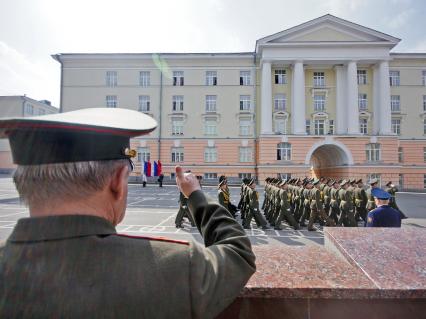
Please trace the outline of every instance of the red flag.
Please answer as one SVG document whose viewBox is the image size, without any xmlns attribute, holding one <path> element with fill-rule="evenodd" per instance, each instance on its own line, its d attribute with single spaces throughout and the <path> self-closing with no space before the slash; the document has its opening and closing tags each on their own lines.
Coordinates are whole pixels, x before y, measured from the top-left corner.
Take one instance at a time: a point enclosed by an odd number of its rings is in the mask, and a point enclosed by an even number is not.
<svg viewBox="0 0 426 319">
<path fill-rule="evenodd" d="M 146 176 L 149 177 L 151 176 L 151 163 L 149 160 L 147 163 L 147 167 Z"/>
<path fill-rule="evenodd" d="M 161 175 L 162 173 L 162 165 L 159 159 L 157 162 L 157 167 L 158 165 L 157 169 L 158 175 Z"/>
</svg>

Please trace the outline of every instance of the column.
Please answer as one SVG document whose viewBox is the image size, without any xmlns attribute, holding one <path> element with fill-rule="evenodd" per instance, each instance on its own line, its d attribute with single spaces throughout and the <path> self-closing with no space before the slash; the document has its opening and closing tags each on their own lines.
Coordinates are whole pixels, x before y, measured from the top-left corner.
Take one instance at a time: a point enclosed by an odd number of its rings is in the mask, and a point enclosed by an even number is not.
<svg viewBox="0 0 426 319">
<path fill-rule="evenodd" d="M 303 61 L 296 61 L 293 66 L 292 91 L 293 94 L 292 99 L 292 133 L 302 135 L 306 134 L 305 103 L 305 78 L 303 65 Z"/>
<path fill-rule="evenodd" d="M 272 89 L 271 66 L 270 62 L 263 62 L 262 65 L 261 93 L 261 134 L 272 134 Z"/>
<path fill-rule="evenodd" d="M 378 135 L 380 131 L 380 85 L 379 68 L 376 64 L 373 68 L 373 120 L 373 124 L 372 135 Z"/>
<path fill-rule="evenodd" d="M 336 78 L 336 111 L 335 126 L 336 134 L 347 134 L 346 108 L 346 102 L 345 98 L 346 94 L 346 79 L 345 68 L 340 65 L 335 66 Z"/>
<path fill-rule="evenodd" d="M 357 70 L 357 66 L 355 61 L 350 61 L 347 65 L 346 84 L 346 88 L 347 98 L 346 102 L 347 106 L 346 112 L 347 116 L 346 115 L 347 123 L 347 134 L 360 134 L 359 127 L 359 121 L 358 98 Z"/>
<path fill-rule="evenodd" d="M 379 133 L 381 135 L 388 135 L 392 134 L 391 131 L 391 117 L 390 94 L 389 69 L 388 61 L 381 61 L 379 64 L 379 97 L 380 101 L 379 102 L 380 113 L 379 128 L 380 126 Z"/>
</svg>

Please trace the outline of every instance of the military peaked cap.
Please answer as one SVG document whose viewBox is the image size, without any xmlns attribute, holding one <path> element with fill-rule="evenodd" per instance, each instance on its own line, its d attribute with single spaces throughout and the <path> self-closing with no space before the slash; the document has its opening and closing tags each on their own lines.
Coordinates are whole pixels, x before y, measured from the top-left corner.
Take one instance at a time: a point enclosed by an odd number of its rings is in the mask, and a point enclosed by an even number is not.
<svg viewBox="0 0 426 319">
<path fill-rule="evenodd" d="M 390 198 L 391 196 L 390 194 L 382 189 L 378 188 L 373 188 L 371 191 L 372 196 L 379 199 L 386 200 Z"/>
</svg>

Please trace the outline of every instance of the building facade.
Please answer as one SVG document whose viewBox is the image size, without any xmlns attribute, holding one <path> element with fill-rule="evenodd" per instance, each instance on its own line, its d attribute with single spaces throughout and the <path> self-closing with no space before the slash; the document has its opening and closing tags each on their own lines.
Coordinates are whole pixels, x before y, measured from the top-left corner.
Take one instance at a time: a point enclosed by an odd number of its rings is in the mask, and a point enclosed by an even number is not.
<svg viewBox="0 0 426 319">
<path fill-rule="evenodd" d="M 52 57 L 61 64 L 61 111 L 68 111 L 88 107 L 123 107 L 138 110 L 154 117 L 159 123 L 159 128 L 149 135 L 133 140 L 131 145 L 139 151 L 137 165 L 139 171 L 144 160 L 161 160 L 165 175 L 173 177 L 174 165 L 180 164 L 210 180 L 224 174 L 232 178 L 255 176 L 261 181 L 268 176 L 294 177 L 321 176 L 390 180 L 406 189 L 426 188 L 426 54 L 391 52 L 400 39 L 330 15 L 326 15 L 295 27 L 258 40 L 254 52 L 232 53 L 146 54 L 57 54 Z"/>
<path fill-rule="evenodd" d="M 0 96 L 0 118 L 11 117 L 25 117 L 58 113 L 58 108 L 51 105 L 50 101 L 46 100 L 37 101 L 26 96 Z M 0 173 L 10 173 L 15 167 L 12 160 L 11 152 L 9 143 L 7 139 L 0 139 Z"/>
</svg>

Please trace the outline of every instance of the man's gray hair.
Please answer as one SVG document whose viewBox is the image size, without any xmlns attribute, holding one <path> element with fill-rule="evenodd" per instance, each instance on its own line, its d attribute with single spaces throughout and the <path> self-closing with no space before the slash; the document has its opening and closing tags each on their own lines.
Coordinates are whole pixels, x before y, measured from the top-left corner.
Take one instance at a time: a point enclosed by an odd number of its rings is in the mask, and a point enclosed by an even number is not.
<svg viewBox="0 0 426 319">
<path fill-rule="evenodd" d="M 114 160 L 62 163 L 35 165 L 19 165 L 14 174 L 13 179 L 21 199 L 25 204 L 37 206 L 43 205 L 54 200 L 79 200 L 89 196 L 98 191 L 102 190 L 106 184 L 118 168 L 129 165 L 129 161 L 125 159 L 123 160 Z"/>
</svg>

